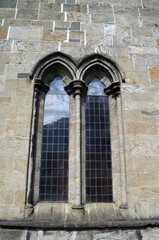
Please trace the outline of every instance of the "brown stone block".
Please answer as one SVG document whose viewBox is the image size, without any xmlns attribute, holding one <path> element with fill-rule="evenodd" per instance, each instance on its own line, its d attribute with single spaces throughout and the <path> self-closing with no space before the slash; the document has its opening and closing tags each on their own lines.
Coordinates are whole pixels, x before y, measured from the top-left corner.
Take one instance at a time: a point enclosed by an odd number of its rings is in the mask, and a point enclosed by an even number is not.
<svg viewBox="0 0 159 240">
<path fill-rule="evenodd" d="M 154 68 L 150 67 L 149 70 L 150 79 L 153 81 L 154 81 L 158 80 L 159 82 L 159 67 L 152 67 Z"/>
<path fill-rule="evenodd" d="M 63 12 L 78 12 L 82 13 L 82 12 L 86 13 L 87 11 L 87 5 L 82 4 L 84 5 L 77 4 L 71 5 L 73 4 L 64 4 L 63 8 Z"/>
<path fill-rule="evenodd" d="M 154 186 L 158 186 L 159 178 L 159 174 L 157 173 L 129 173 L 129 175 L 127 179 L 128 179 L 128 183 L 129 187 L 136 187 L 134 186 L 142 187 L 146 187 L 146 186 L 150 187 Z"/>
<path fill-rule="evenodd" d="M 49 12 L 55 13 L 56 12 L 61 12 L 61 4 L 52 4 L 45 2 L 41 2 L 40 7 L 40 12 L 44 12 L 45 10 L 46 14 Z"/>
<path fill-rule="evenodd" d="M 84 41 L 84 32 L 78 31 L 70 31 L 69 38 L 72 39 L 79 39 L 81 42 Z"/>
<path fill-rule="evenodd" d="M 50 41 L 57 41 L 62 42 L 67 40 L 67 31 L 54 31 L 54 32 L 50 30 L 44 30 L 43 35 L 43 40 Z"/>
<path fill-rule="evenodd" d="M 23 203 L 24 205 L 25 197 L 25 191 L 23 190 L 17 190 L 19 191 L 15 191 L 15 204 L 18 205 L 16 204 L 21 203 L 22 204 Z"/>
<path fill-rule="evenodd" d="M 155 199 L 155 198 L 159 199 L 159 187 L 157 186 L 153 187 L 153 186 L 151 187 L 141 187 L 140 190 L 141 195 L 141 199 L 147 200 L 148 199 L 153 199 L 151 198 Z"/>
<path fill-rule="evenodd" d="M 0 27 L 0 39 L 6 39 L 7 37 L 8 31 L 8 27 Z"/>
<path fill-rule="evenodd" d="M 151 173 L 158 172 L 159 170 L 159 163 L 158 158 L 135 158 L 134 163 L 135 167 L 135 171 L 138 172 L 147 172 Z M 151 167 L 149 164 L 151 161 Z"/>
<path fill-rule="evenodd" d="M 7 154 L 0 154 L 0 170 L 4 172 L 8 172 L 8 173 L 12 171 L 13 169 L 13 162 L 12 158 L 11 158 L 7 156 L 5 155 Z M 1 129 L 1 124 L 0 127 Z"/>
<path fill-rule="evenodd" d="M 23 62 L 25 55 L 26 54 L 20 53 L 5 52 L 1 52 L 0 57 L 0 64 L 10 64 L 8 63 L 13 64 L 11 63 L 17 64 L 21 64 Z"/>
<path fill-rule="evenodd" d="M 90 22 L 90 14 L 86 13 L 67 13 L 67 21 L 76 22 L 82 22 L 86 23 Z"/>
<path fill-rule="evenodd" d="M 129 134 L 137 135 L 138 134 L 143 134 L 147 135 L 145 134 L 152 135 L 150 134 L 154 135 L 157 134 L 157 124 L 153 121 L 149 122 L 127 122 L 126 125 L 126 133 Z"/>
<path fill-rule="evenodd" d="M 40 46 L 40 50 L 42 51 L 49 52 L 53 52 L 58 51 L 58 49 L 59 43 L 55 42 L 51 42 L 50 40 L 50 42 L 46 41 L 42 41 Z"/>
<path fill-rule="evenodd" d="M 14 203 L 14 191 L 9 190 L 8 192 L 7 189 L 5 190 L 1 190 L 0 193 L 0 205 L 10 205 Z"/>
<path fill-rule="evenodd" d="M 2 98 L 0 96 L 0 105 L 7 105 L 11 103 L 11 98 L 10 97 L 6 97 Z"/>
</svg>

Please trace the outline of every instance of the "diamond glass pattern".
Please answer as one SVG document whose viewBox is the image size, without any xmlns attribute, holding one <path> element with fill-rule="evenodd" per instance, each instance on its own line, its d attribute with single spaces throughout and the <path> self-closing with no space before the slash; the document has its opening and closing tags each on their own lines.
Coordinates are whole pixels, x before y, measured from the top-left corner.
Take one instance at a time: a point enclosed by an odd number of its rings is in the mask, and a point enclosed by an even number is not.
<svg viewBox="0 0 159 240">
<path fill-rule="evenodd" d="M 68 200 L 68 165 L 69 143 L 69 97 L 64 90 L 65 85 L 61 78 L 62 77 L 57 76 L 50 84 L 50 91 L 46 94 L 44 112 L 43 132 L 42 139 L 42 149 L 41 160 L 40 183 L 40 201 L 57 201 L 64 202 Z"/>
<path fill-rule="evenodd" d="M 112 202 L 112 178 L 111 155 L 110 129 L 109 110 L 109 98 L 103 93 L 104 85 L 95 77 L 89 85 L 88 94 L 86 98 L 85 120 L 86 128 L 86 202 Z"/>
</svg>

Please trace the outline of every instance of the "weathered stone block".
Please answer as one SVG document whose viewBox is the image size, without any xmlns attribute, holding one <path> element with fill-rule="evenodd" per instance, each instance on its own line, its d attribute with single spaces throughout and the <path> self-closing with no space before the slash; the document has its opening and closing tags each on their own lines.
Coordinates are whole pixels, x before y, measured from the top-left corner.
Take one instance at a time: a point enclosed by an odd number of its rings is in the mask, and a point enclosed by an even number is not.
<svg viewBox="0 0 159 240">
<path fill-rule="evenodd" d="M 141 21 L 140 19 L 141 23 L 141 26 L 145 28 L 145 27 L 149 28 L 150 27 L 158 27 L 159 25 L 159 18 L 147 17 L 141 17 Z"/>
<path fill-rule="evenodd" d="M 7 229 L 3 230 L 5 229 L 2 230 L 1 228 L 0 233 L 0 239 L 3 240 L 10 240 L 14 239 L 19 240 L 24 240 L 26 235 L 26 231 L 16 230 L 11 230 Z"/>
<path fill-rule="evenodd" d="M 104 16 L 113 14 L 112 9 L 113 8 L 109 5 L 102 5 L 90 4 L 89 7 L 89 13 L 95 15 L 93 14 L 97 14 L 104 15 Z"/>
<path fill-rule="evenodd" d="M 78 13 L 67 13 L 67 21 L 70 22 L 79 22 L 86 23 L 90 22 L 90 14 L 86 13 L 80 13 L 76 12 Z"/>
<path fill-rule="evenodd" d="M 56 12 L 61 12 L 61 4 L 49 4 L 44 2 L 40 4 L 40 11 L 42 12 L 46 11 L 47 12 L 46 14 L 45 12 L 46 16 L 48 12 L 52 12 L 52 14 Z"/>
<path fill-rule="evenodd" d="M 141 37 L 145 36 L 146 37 L 151 37 L 152 35 L 152 30 L 147 28 L 143 28 L 139 27 L 140 28 L 134 27 L 136 28 L 132 28 L 132 34 L 133 36 L 138 38 Z"/>
<path fill-rule="evenodd" d="M 26 40 L 28 38 L 29 28 L 21 27 L 11 27 L 10 30 L 9 35 L 9 39 L 13 39 L 15 40 L 19 39 Z"/>
<path fill-rule="evenodd" d="M 114 15 L 110 13 L 106 14 L 101 15 L 103 14 L 91 14 L 91 19 L 93 23 L 101 23 L 99 22 L 109 23 L 107 22 L 113 23 L 114 21 Z"/>
<path fill-rule="evenodd" d="M 43 33 L 43 40 L 46 41 L 55 41 L 62 42 L 67 40 L 67 31 L 59 31 L 61 30 L 57 31 L 54 31 L 54 32 L 50 30 L 44 30 Z"/>
<path fill-rule="evenodd" d="M 31 24 L 32 24 L 32 26 L 36 27 L 40 27 L 44 29 L 53 29 L 53 21 L 37 21 L 39 20 L 35 21 L 33 20 Z"/>
<path fill-rule="evenodd" d="M 159 67 L 152 67 L 154 68 L 150 67 L 149 69 L 150 79 L 153 81 L 157 81 L 155 80 L 159 81 Z"/>
<path fill-rule="evenodd" d="M 4 40 L 0 40 L 0 50 L 1 52 L 4 51 L 8 51 L 6 52 L 11 51 L 11 47 L 12 41 Z"/>
<path fill-rule="evenodd" d="M 42 41 L 40 45 L 40 51 L 49 52 L 59 51 L 58 50 L 59 46 L 60 45 L 56 42 L 49 41 L 51 42 L 46 41 Z"/>
<path fill-rule="evenodd" d="M 127 131 L 125 131 L 129 134 L 134 134 L 132 135 L 141 134 L 147 134 L 154 135 L 152 134 L 156 135 L 157 133 L 157 127 L 155 123 L 156 122 L 151 121 L 153 122 L 147 122 L 141 123 L 143 122 L 139 122 L 133 123 L 135 122 L 130 122 L 126 124 Z"/>
<path fill-rule="evenodd" d="M 31 20 L 29 19 L 37 20 L 38 15 L 38 11 L 36 10 L 21 9 L 19 9 L 17 13 L 17 14 L 16 18 L 19 19 L 28 19 Z"/>
<path fill-rule="evenodd" d="M 74 12 L 87 13 L 87 5 L 86 5 L 82 4 L 84 5 L 76 4 L 75 5 L 69 4 L 64 4 L 63 8 L 63 12 Z"/>
<path fill-rule="evenodd" d="M 8 34 L 8 27 L 0 27 L 0 39 L 6 39 Z"/>
<path fill-rule="evenodd" d="M 1 189 L 0 194 L 0 205 L 13 205 L 14 204 L 15 194 L 14 196 L 14 191 L 8 190 L 10 191 L 4 190 L 2 191 Z"/>
<path fill-rule="evenodd" d="M 114 24 L 105 24 L 104 29 L 104 33 L 107 35 L 116 36 L 117 34 L 118 38 L 127 38 L 131 37 L 130 27 L 129 29 L 129 27 L 125 27 Z"/>
<path fill-rule="evenodd" d="M 17 8 L 20 9 L 29 9 L 34 10 L 32 9 L 38 10 L 39 8 L 39 2 L 32 0 L 34 1 L 28 1 L 30 2 L 26 1 L 18 1 L 18 5 Z"/>
<path fill-rule="evenodd" d="M 17 0 L 1 0 L 0 3 L 0 8 L 15 8 L 16 6 Z"/>
<path fill-rule="evenodd" d="M 37 41 L 14 41 L 13 48 L 14 51 L 18 51 L 27 52 L 39 51 L 39 49 L 40 43 Z"/>
<path fill-rule="evenodd" d="M 5 9 L 1 8 L 0 11 L 0 17 L 1 19 L 8 18 L 14 18 L 15 16 L 15 10 L 13 9 Z"/>
<path fill-rule="evenodd" d="M 54 12 L 54 14 L 51 13 L 53 12 L 46 12 L 48 13 L 44 12 L 40 12 L 39 15 L 39 20 L 53 20 L 60 21 L 64 21 L 64 13 L 60 13 Z"/>
<path fill-rule="evenodd" d="M 31 21 L 18 19 L 4 19 L 4 23 L 3 26 L 11 26 L 22 27 L 26 27 L 31 26 Z"/>
<path fill-rule="evenodd" d="M 28 36 L 28 40 L 40 41 L 42 38 L 43 30 L 42 26 L 41 28 L 37 28 L 29 29 Z"/>
</svg>

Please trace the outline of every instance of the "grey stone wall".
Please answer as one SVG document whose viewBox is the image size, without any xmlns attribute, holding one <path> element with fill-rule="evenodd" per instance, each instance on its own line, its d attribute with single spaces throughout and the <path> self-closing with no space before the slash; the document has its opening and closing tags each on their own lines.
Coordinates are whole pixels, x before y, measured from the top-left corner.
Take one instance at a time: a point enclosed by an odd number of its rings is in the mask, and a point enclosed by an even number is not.
<svg viewBox="0 0 159 240">
<path fill-rule="evenodd" d="M 49 54 L 59 51 L 68 55 L 78 62 L 90 54 L 97 53 L 109 58 L 117 64 L 125 76 L 125 83 L 121 83 L 121 91 L 124 140 L 125 147 L 124 151 L 126 167 L 127 201 L 128 209 L 119 212 L 122 216 L 128 219 L 139 220 L 146 219 L 150 220 L 159 218 L 159 108 L 159 4 L 158 0 L 73 0 L 0 0 L 0 7 L 0 125 L 0 220 L 5 221 L 24 220 L 25 206 L 30 130 L 32 109 L 33 81 L 29 79 L 29 75 L 38 61 Z M 135 230 L 75 232 L 44 232 L 5 230 L 0 231 L 0 239 L 12 239 L 14 235 L 16 240 L 27 239 L 120 239 L 159 239 L 158 228 L 152 229 Z M 121 173 L 118 164 L 114 163 L 113 182 L 117 183 Z M 119 208 L 118 201 L 114 204 L 114 208 Z M 116 189 L 116 198 L 118 198 L 118 189 Z"/>
<path fill-rule="evenodd" d="M 138 230 L 111 230 L 113 231 L 104 230 L 98 231 L 100 230 L 88 231 L 42 231 L 12 230 L 1 230 L 0 233 L 0 239 L 3 240 L 10 240 L 14 239 L 19 240 L 67 240 L 157 240 L 159 237 L 159 232 L 158 228 L 153 228 L 155 229 L 146 228 L 148 229 Z"/>
</svg>

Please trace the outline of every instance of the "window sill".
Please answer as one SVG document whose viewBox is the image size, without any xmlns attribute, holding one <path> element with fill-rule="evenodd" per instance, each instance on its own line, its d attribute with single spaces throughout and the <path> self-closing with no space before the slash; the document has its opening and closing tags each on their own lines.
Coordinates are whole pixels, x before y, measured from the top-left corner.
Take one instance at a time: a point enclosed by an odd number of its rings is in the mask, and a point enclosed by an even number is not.
<svg viewBox="0 0 159 240">
<path fill-rule="evenodd" d="M 68 227 L 75 227 L 79 228 L 84 226 L 86 225 L 92 227 L 99 226 L 97 227 L 104 226 L 106 222 L 111 221 L 120 220 L 124 220 L 123 214 L 121 214 L 121 211 L 126 211 L 126 209 L 124 210 L 120 210 L 120 209 L 116 207 L 114 203 L 94 203 L 86 204 L 79 208 L 75 208 L 73 205 L 66 203 L 38 203 L 33 209 L 32 214 L 29 214 L 29 216 L 26 216 L 26 220 L 31 220 L 34 222 L 38 221 L 39 222 L 43 221 L 46 222 L 48 221 L 52 223 L 52 227 L 53 226 L 57 227 L 55 228 L 67 226 Z"/>
<path fill-rule="evenodd" d="M 70 230 L 84 229 L 88 230 L 99 229 L 111 229 L 115 228 L 122 229 L 124 228 L 129 229 L 137 228 L 139 229 L 145 227 L 159 227 L 159 220 L 154 220 L 146 219 L 140 220 L 130 219 L 126 219 L 124 220 L 108 221 L 101 225 L 100 222 L 98 224 L 92 223 L 88 224 L 83 222 L 79 222 L 79 224 L 72 223 L 68 221 L 64 224 L 64 222 L 47 221 L 33 221 L 29 220 L 15 221 L 7 221 L 9 220 L 4 221 L 0 221 L 0 228 L 9 228 L 20 229 L 45 230 L 61 230 L 67 230 L 72 229 Z"/>
</svg>

